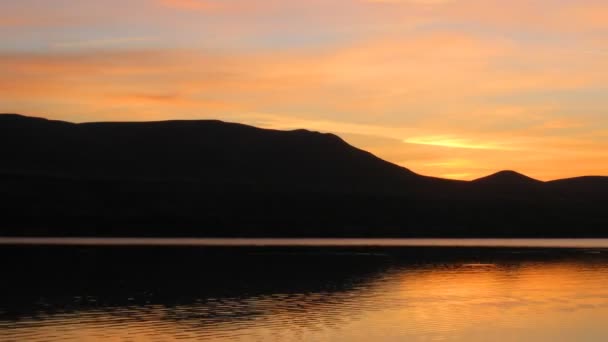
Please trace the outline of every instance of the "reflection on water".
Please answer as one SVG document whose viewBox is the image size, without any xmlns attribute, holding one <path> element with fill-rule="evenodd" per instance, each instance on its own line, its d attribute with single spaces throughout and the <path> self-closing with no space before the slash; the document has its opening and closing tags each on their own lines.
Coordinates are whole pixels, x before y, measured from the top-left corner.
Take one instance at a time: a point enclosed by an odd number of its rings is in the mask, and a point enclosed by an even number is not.
<svg viewBox="0 0 608 342">
<path fill-rule="evenodd" d="M 0 307 L 0 341 L 156 341 L 179 340 L 244 341 L 432 341 L 436 340 L 477 341 L 499 340 L 522 341 L 605 341 L 608 333 L 608 255 L 602 250 L 581 250 L 446 248 L 253 248 L 86 247 L 4 247 L 0 251 L 4 266 Z"/>
<path fill-rule="evenodd" d="M 243 247 L 254 246 L 277 247 L 326 247 L 330 246 L 337 247 L 359 247 L 363 246 L 370 247 L 456 247 L 508 247 L 563 248 L 608 248 L 608 239 L 524 239 L 490 238 L 467 239 L 459 238 L 327 238 L 102 238 L 60 237 L 56 238 L 42 237 L 0 237 L 0 245 L 30 245 L 93 246 L 202 246 L 211 247 L 224 246 Z"/>
</svg>

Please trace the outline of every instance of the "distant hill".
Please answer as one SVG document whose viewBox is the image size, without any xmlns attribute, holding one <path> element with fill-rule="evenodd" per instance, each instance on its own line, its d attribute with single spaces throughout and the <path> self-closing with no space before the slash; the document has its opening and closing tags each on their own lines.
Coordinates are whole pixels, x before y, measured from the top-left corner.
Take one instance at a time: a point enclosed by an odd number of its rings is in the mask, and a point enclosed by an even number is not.
<svg viewBox="0 0 608 342">
<path fill-rule="evenodd" d="M 501 171 L 492 175 L 477 179 L 472 182 L 474 183 L 486 185 L 497 185 L 522 186 L 534 184 L 538 185 L 543 182 L 529 177 L 514 171 L 506 171 Z"/>
<path fill-rule="evenodd" d="M 547 187 L 558 190 L 580 193 L 594 194 L 605 199 L 608 194 L 608 177 L 602 176 L 584 176 L 573 178 L 556 180 L 547 182 Z"/>
<path fill-rule="evenodd" d="M 504 171 L 470 182 L 448 180 L 422 176 L 349 145 L 338 136 L 304 130 L 278 131 L 212 120 L 193 121 L 72 123 L 6 114 L 0 116 L 0 144 L 2 151 L 0 170 L 0 235 L 140 235 L 173 236 L 608 236 L 608 215 L 601 204 L 608 192 L 608 177 L 588 177 L 542 182 L 512 171 Z"/>
</svg>

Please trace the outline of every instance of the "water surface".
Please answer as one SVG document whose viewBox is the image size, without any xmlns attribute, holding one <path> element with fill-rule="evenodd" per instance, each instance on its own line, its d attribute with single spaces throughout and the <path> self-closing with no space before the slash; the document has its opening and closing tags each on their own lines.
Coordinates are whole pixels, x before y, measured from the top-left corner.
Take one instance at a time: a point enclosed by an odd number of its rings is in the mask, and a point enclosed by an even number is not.
<svg viewBox="0 0 608 342">
<path fill-rule="evenodd" d="M 16 245 L 5 241 L 0 251 L 4 274 L 0 289 L 0 341 L 151 341 L 190 340 L 215 341 L 503 341 L 605 341 L 608 335 L 608 256 L 602 239 L 573 248 L 547 241 L 533 245 L 529 241 L 501 247 L 472 247 L 466 243 L 459 243 L 457 248 L 432 246 L 425 242 L 417 247 L 370 243 L 363 245 L 298 245 L 288 244 L 244 246 L 135 244 L 94 246 L 90 244 Z"/>
<path fill-rule="evenodd" d="M 88 246 L 219 246 L 266 246 L 271 247 L 292 246 L 315 247 L 331 246 L 338 247 L 354 247 L 359 246 L 376 247 L 532 247 L 555 248 L 608 248 L 608 239 L 526 239 L 484 238 L 475 239 L 467 238 L 99 238 L 61 237 L 57 238 L 45 237 L 0 237 L 0 245 L 65 245 Z"/>
</svg>

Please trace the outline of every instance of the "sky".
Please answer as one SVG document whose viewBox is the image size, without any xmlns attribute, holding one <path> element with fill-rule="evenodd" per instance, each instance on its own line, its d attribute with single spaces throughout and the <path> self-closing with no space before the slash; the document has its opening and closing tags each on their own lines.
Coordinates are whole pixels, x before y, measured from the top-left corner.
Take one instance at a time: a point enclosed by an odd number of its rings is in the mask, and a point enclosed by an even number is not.
<svg viewBox="0 0 608 342">
<path fill-rule="evenodd" d="M 543 180 L 583 175 L 608 175 L 608 2 L 602 0 L 155 0 L 0 0 L 0 111 L 76 122 L 187 119 L 217 119 L 277 129 L 303 128 L 338 134 L 351 144 L 421 174 L 456 179 L 473 179 L 509 168 Z"/>
</svg>

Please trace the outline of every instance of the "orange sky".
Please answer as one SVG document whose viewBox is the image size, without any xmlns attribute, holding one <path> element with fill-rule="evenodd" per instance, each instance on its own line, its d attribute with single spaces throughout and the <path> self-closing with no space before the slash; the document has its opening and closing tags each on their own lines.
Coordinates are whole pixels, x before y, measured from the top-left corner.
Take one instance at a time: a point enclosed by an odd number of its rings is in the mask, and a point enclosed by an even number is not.
<svg viewBox="0 0 608 342">
<path fill-rule="evenodd" d="M 470 180 L 502 169 L 514 169 L 543 180 L 588 174 L 608 175 L 608 114 L 604 106 L 608 93 L 608 8 L 606 1 L 542 0 L 535 1 L 461 0 L 159 0 L 53 1 L 24 0 L 0 3 L 0 111 L 74 121 L 185 119 L 220 119 L 279 129 L 304 128 L 336 133 L 355 145 L 422 174 Z"/>
</svg>

